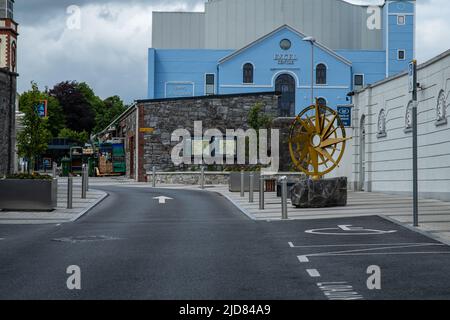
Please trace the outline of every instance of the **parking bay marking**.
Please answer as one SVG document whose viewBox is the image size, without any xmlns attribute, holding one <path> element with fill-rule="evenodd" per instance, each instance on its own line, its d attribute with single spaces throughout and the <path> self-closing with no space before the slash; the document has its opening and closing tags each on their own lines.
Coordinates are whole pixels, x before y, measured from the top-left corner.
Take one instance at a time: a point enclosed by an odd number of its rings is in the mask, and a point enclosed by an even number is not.
<svg viewBox="0 0 450 320">
<path fill-rule="evenodd" d="M 315 278 L 317 278 L 321 276 L 318 270 L 316 269 L 308 269 L 306 270 L 310 277 Z"/>
<path fill-rule="evenodd" d="M 305 255 L 301 255 L 297 257 L 300 262 L 305 263 L 309 262 L 309 258 L 314 257 L 342 256 L 353 256 L 376 255 L 402 255 L 425 254 L 450 254 L 450 252 L 431 251 L 399 252 L 368 252 L 371 251 L 395 249 L 415 248 L 429 246 L 446 246 L 445 244 L 433 243 L 425 244 L 421 243 L 421 244 L 395 245 L 386 246 L 381 244 L 381 247 L 350 250 L 338 251 L 327 252 L 321 253 L 314 253 Z"/>
</svg>

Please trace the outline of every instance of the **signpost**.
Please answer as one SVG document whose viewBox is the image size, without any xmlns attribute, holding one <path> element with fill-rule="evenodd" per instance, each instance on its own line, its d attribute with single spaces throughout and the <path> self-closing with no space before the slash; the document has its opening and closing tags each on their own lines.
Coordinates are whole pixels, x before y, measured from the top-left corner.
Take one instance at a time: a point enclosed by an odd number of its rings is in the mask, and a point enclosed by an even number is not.
<svg viewBox="0 0 450 320">
<path fill-rule="evenodd" d="M 412 99 L 413 103 L 412 111 L 413 125 L 412 123 L 413 131 L 413 225 L 418 228 L 419 225 L 419 218 L 418 195 L 418 131 L 418 123 L 417 118 L 418 114 L 417 109 L 418 104 L 417 93 L 417 61 L 413 60 L 409 65 L 409 91 L 412 95 Z"/>
<path fill-rule="evenodd" d="M 344 127 L 348 127 L 347 128 L 352 126 L 352 110 L 351 106 L 338 106 L 337 109 L 337 111 L 341 120 L 343 123 Z"/>
</svg>

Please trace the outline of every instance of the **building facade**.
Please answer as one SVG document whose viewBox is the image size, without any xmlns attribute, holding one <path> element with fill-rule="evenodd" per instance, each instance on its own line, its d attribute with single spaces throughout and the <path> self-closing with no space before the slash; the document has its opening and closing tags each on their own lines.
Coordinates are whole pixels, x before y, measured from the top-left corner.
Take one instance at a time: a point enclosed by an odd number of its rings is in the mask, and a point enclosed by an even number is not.
<svg viewBox="0 0 450 320">
<path fill-rule="evenodd" d="M 352 177 L 354 189 L 382 193 L 412 195 L 412 104 L 407 73 L 402 73 L 372 85 L 356 93 L 354 99 L 353 140 L 350 152 L 352 156 L 351 167 L 347 166 L 347 176 Z M 418 82 L 420 86 L 418 93 L 418 164 L 419 192 L 421 197 L 450 201 L 450 80 L 450 50 L 418 66 Z"/>
<path fill-rule="evenodd" d="M 381 7 L 356 6 L 341 0 L 215 0 L 205 3 L 205 13 L 177 13 L 155 12 L 153 16 L 153 27 L 152 46 L 149 50 L 148 63 L 148 99 L 154 99 L 277 91 L 283 93 L 278 103 L 283 115 L 294 116 L 315 99 L 334 108 L 352 103 L 348 93 L 405 70 L 410 60 L 414 58 L 415 1 L 388 1 Z"/>
<path fill-rule="evenodd" d="M 15 121 L 16 111 L 16 96 L 17 62 L 16 58 L 18 29 L 18 25 L 13 19 L 13 0 L 4 0 L 0 2 L 0 177 L 13 172 L 15 167 L 16 141 Z"/>
</svg>

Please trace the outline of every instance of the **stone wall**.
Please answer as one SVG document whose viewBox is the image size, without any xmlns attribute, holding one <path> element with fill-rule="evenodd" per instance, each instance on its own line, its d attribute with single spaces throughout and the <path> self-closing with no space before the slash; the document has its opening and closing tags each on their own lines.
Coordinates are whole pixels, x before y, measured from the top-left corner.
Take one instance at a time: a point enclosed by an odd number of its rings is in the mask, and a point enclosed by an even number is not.
<svg viewBox="0 0 450 320">
<path fill-rule="evenodd" d="M 187 171 L 196 170 L 194 165 L 175 166 L 171 159 L 171 150 L 179 143 L 171 141 L 171 135 L 177 129 L 187 129 L 194 135 L 194 121 L 203 121 L 203 130 L 215 128 L 221 130 L 225 135 L 226 129 L 250 129 L 247 123 L 249 110 L 257 103 L 263 103 L 265 112 L 275 118 L 278 114 L 278 97 L 274 92 L 268 93 L 231 95 L 177 99 L 150 100 L 138 102 L 140 128 L 155 128 L 154 132 L 139 133 L 143 153 L 139 166 L 143 171 L 138 180 L 145 181 L 145 172 L 151 172 L 154 165 L 160 171 Z M 220 171 L 224 168 L 216 167 L 209 167 L 208 171 Z M 132 118 L 126 121 L 133 122 Z"/>
<path fill-rule="evenodd" d="M 15 111 L 16 89 L 16 78 L 17 74 L 0 69 L 0 177 L 13 171 L 14 165 L 15 139 Z"/>
<path fill-rule="evenodd" d="M 201 172 L 157 172 L 156 177 L 156 181 L 157 185 L 160 184 L 199 185 L 201 184 Z M 226 172 L 205 172 L 205 185 L 228 185 L 229 181 L 229 177 L 230 173 Z M 147 180 L 149 183 L 153 183 L 153 177 L 152 173 L 147 175 Z"/>
</svg>

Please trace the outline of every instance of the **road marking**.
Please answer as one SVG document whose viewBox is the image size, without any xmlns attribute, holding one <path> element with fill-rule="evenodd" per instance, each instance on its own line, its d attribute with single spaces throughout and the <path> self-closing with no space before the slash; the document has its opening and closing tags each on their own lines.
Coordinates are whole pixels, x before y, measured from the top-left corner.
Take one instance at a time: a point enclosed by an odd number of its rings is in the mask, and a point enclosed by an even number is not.
<svg viewBox="0 0 450 320">
<path fill-rule="evenodd" d="M 289 242 L 290 247 L 293 248 L 317 248 L 338 247 L 355 247 L 376 246 L 394 246 L 415 245 L 431 245 L 442 246 L 446 246 L 445 244 L 435 243 L 389 243 L 383 244 L 385 243 L 379 244 L 345 244 L 325 245 L 312 245 L 296 246 L 291 242 Z"/>
<path fill-rule="evenodd" d="M 4 240 L 4 238 L 0 238 L 0 242 L 2 240 Z"/>
<path fill-rule="evenodd" d="M 299 256 L 297 257 L 300 262 L 301 263 L 305 263 L 309 262 L 309 260 L 307 256 Z"/>
<path fill-rule="evenodd" d="M 365 298 L 354 289 L 349 283 L 345 282 L 328 282 L 324 283 L 317 283 L 317 285 L 322 291 L 328 300 L 361 300 Z"/>
<path fill-rule="evenodd" d="M 159 201 L 159 204 L 166 204 L 166 201 L 169 200 L 173 200 L 172 198 L 163 196 L 158 196 L 160 197 L 156 197 L 152 198 Z"/>
<path fill-rule="evenodd" d="M 359 235 L 376 235 L 389 234 L 397 232 L 397 230 L 388 230 L 388 231 L 372 229 L 367 229 L 360 227 L 354 227 L 351 225 L 338 225 L 337 228 L 326 228 L 306 230 L 305 233 L 311 234 L 328 235 L 339 235 L 343 236 L 352 235 L 350 236 Z M 337 232 L 330 232 L 332 231 L 339 231 Z M 344 232 L 338 232 L 342 230 Z"/>
<path fill-rule="evenodd" d="M 384 246 L 380 247 L 350 250 L 316 253 L 304 255 L 304 257 L 308 258 L 315 257 L 340 256 L 353 256 L 376 255 L 403 255 L 426 254 L 450 254 L 450 252 L 440 252 L 436 251 L 430 252 L 423 252 L 419 251 L 413 252 L 369 252 L 372 251 L 383 250 L 396 249 L 415 248 L 429 246 L 444 246 L 441 244 L 412 244 L 408 245 Z"/>
<path fill-rule="evenodd" d="M 320 275 L 320 274 L 317 269 L 308 269 L 306 270 L 310 277 L 316 278 L 321 276 Z"/>
</svg>

